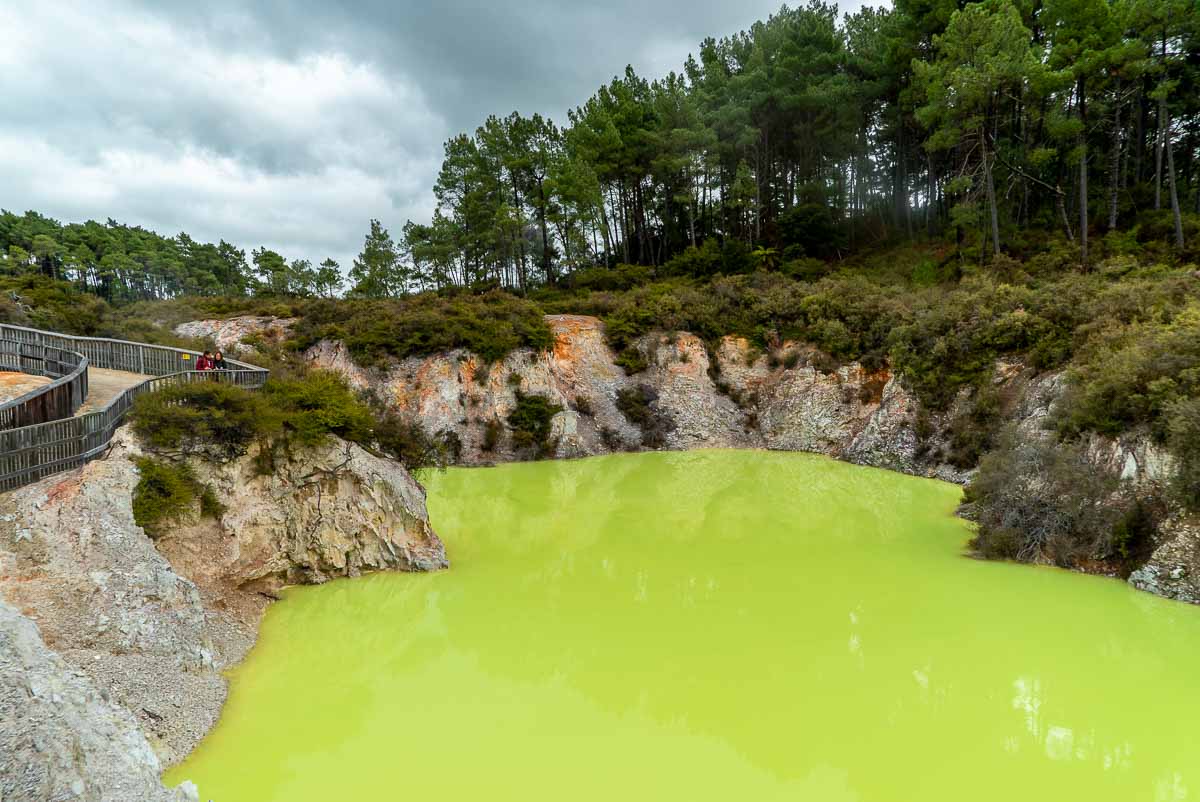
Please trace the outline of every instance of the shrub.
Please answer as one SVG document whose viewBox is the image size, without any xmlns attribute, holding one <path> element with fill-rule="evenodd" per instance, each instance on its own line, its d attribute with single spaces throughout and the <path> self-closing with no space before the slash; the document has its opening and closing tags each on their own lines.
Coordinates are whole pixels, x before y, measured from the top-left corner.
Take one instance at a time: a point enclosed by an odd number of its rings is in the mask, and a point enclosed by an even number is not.
<svg viewBox="0 0 1200 802">
<path fill-rule="evenodd" d="M 543 349 L 551 347 L 553 339 L 540 307 L 531 301 L 496 290 L 479 295 L 461 295 L 450 298 L 427 293 L 400 300 L 317 301 L 310 304 L 295 329 L 295 348 L 305 348 L 324 338 L 342 339 L 357 361 L 367 365 L 381 365 L 389 357 L 419 356 L 460 348 L 469 350 L 488 362 L 498 361 L 514 349 L 524 347 Z"/>
<path fill-rule="evenodd" d="M 493 452 L 499 444 L 501 436 L 503 432 L 503 427 L 499 420 L 493 418 L 485 422 L 484 429 L 484 436 L 481 445 L 481 451 L 489 453 Z"/>
<path fill-rule="evenodd" d="M 1025 439 L 1012 427 L 1002 432 L 995 449 L 982 458 L 978 473 L 966 492 L 979 528 L 971 546 L 984 557 L 1034 562 L 1052 562 L 1065 568 L 1099 560 L 1131 571 L 1133 557 L 1142 553 L 1142 544 L 1148 541 L 1152 527 L 1136 508 L 1137 500 L 1122 486 L 1117 475 L 1090 461 L 1082 442 L 1060 443 L 1048 438 Z"/>
<path fill-rule="evenodd" d="M 140 476 L 132 497 L 132 509 L 135 523 L 143 528 L 150 537 L 156 539 L 165 534 L 164 525 L 190 514 L 198 500 L 201 515 L 217 518 L 225 510 L 211 489 L 201 485 L 188 465 L 143 457 L 135 461 Z"/>
<path fill-rule="evenodd" d="M 386 411 L 378 418 L 374 427 L 374 442 L 385 455 L 399 462 L 410 472 L 431 468 L 442 468 L 458 459 L 461 449 L 461 442 L 455 434 L 453 440 L 444 434 L 432 436 L 419 421 L 394 411 Z"/>
<path fill-rule="evenodd" d="M 666 445 L 666 435 L 675 429 L 674 421 L 651 405 L 658 397 L 657 392 L 649 385 L 640 385 L 635 388 L 626 388 L 618 391 L 616 405 L 626 419 L 639 428 L 642 434 L 642 446 L 649 448 L 660 448 Z"/>
<path fill-rule="evenodd" d="M 949 448 L 944 457 L 948 463 L 959 469 L 967 469 L 975 467 L 981 457 L 991 448 L 1001 421 L 1001 400 L 995 386 L 988 382 L 975 389 L 966 407 L 949 421 Z"/>
<path fill-rule="evenodd" d="M 651 279 L 652 269 L 646 266 L 623 264 L 619 264 L 610 269 L 601 267 L 589 268 L 577 271 L 570 277 L 569 285 L 577 289 L 609 291 L 614 290 L 627 290 L 646 283 Z"/>
<path fill-rule="evenodd" d="M 800 246 L 806 256 L 821 258 L 831 258 L 846 247 L 844 228 L 838 223 L 832 210 L 823 202 L 807 202 L 799 204 L 784 212 L 779 217 L 778 224 L 781 236 L 785 244 Z"/>
<path fill-rule="evenodd" d="M 507 421 L 512 433 L 513 446 L 519 449 L 535 448 L 540 457 L 546 455 L 553 450 L 549 441 L 552 417 L 562 410 L 561 406 L 553 404 L 544 396 L 517 392 L 516 396 L 517 404 L 507 417 Z"/>
<path fill-rule="evenodd" d="M 1148 423 L 1161 438 L 1167 438 L 1166 410 L 1184 399 L 1200 397 L 1200 303 L 1194 302 L 1169 323 L 1135 322 L 1124 326 L 1110 324 L 1097 334 L 1073 371 L 1067 396 L 1059 406 L 1058 427 L 1066 436 L 1089 430 L 1112 435 L 1142 423 Z"/>
<path fill-rule="evenodd" d="M 641 350 L 635 347 L 628 347 L 621 351 L 617 356 L 614 363 L 623 368 L 627 375 L 634 375 L 647 369 L 649 364 Z"/>
<path fill-rule="evenodd" d="M 313 445 L 320 443 L 329 434 L 360 443 L 370 443 L 374 421 L 368 407 L 356 398 L 342 378 L 336 374 L 325 371 L 312 371 L 303 377 L 295 379 L 271 379 L 261 391 L 268 404 L 278 411 L 284 433 L 302 444 Z"/>
<path fill-rule="evenodd" d="M 305 445 L 317 445 L 330 433 L 368 446 L 372 441 L 375 421 L 369 408 L 354 395 L 338 375 L 323 371 L 313 371 L 299 378 L 270 379 L 261 391 L 251 391 L 219 381 L 196 382 L 169 387 L 158 392 L 141 396 L 135 402 L 131 416 L 134 430 L 146 445 L 154 450 L 179 454 L 198 454 L 225 461 L 245 454 L 251 442 L 268 442 L 280 439 Z"/>
<path fill-rule="evenodd" d="M 1191 509 L 1200 509 L 1200 397 L 1173 401 L 1167 410 L 1168 445 L 1179 463 L 1173 483 L 1173 491 L 1180 502 Z"/>
<path fill-rule="evenodd" d="M 12 319 L 2 321 L 78 335 L 93 336 L 103 333 L 105 320 L 111 312 L 109 305 L 96 295 L 83 292 L 70 283 L 34 274 L 0 277 L 0 294 L 8 299 L 6 315 Z"/>
<path fill-rule="evenodd" d="M 231 459 L 244 454 L 249 444 L 259 438 L 276 434 L 282 418 L 256 393 L 224 382 L 206 381 L 171 386 L 157 392 L 138 396 L 130 413 L 134 431 L 146 445 L 155 450 L 181 454 L 202 453 L 218 459 Z"/>
<path fill-rule="evenodd" d="M 672 276 L 685 276 L 704 277 L 711 276 L 724 271 L 723 266 L 722 249 L 720 243 L 714 239 L 707 239 L 698 247 L 689 247 L 666 262 L 662 268 L 663 275 Z"/>
</svg>

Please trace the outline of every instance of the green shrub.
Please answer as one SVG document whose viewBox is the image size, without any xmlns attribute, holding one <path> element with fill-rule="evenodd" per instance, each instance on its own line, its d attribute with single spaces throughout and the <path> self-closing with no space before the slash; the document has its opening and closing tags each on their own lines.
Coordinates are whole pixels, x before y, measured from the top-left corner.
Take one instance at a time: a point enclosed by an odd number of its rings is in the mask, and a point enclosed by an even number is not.
<svg viewBox="0 0 1200 802">
<path fill-rule="evenodd" d="M 340 376 L 326 371 L 312 371 L 300 379 L 270 379 L 262 391 L 265 401 L 278 413 L 284 433 L 302 444 L 313 445 L 320 443 L 327 435 L 332 434 L 353 442 L 370 443 L 374 420 L 369 408 L 356 397 Z"/>
<path fill-rule="evenodd" d="M 381 365 L 386 359 L 425 355 L 460 348 L 469 350 L 488 362 L 498 361 L 515 349 L 523 347 L 546 349 L 552 346 L 553 339 L 540 307 L 531 301 L 497 290 L 479 295 L 462 295 L 447 298 L 428 293 L 401 300 L 329 300 L 312 302 L 295 328 L 295 348 L 306 348 L 324 338 L 342 339 L 358 362 L 367 365 Z"/>
<path fill-rule="evenodd" d="M 1189 398 L 1173 401 L 1167 409 L 1168 446 L 1176 458 L 1178 467 L 1173 483 L 1173 491 L 1181 503 L 1193 510 L 1200 510 L 1200 398 Z"/>
<path fill-rule="evenodd" d="M 484 435 L 481 445 L 481 451 L 488 453 L 494 452 L 499 444 L 503 431 L 503 427 L 499 420 L 493 418 L 486 421 L 484 425 Z"/>
<path fill-rule="evenodd" d="M 721 244 L 715 239 L 708 239 L 698 247 L 689 247 L 666 262 L 662 268 L 662 274 L 670 276 L 708 277 L 723 272 L 729 272 L 724 269 Z"/>
<path fill-rule="evenodd" d="M 132 496 L 132 509 L 135 523 L 144 529 L 149 536 L 156 539 L 164 534 L 166 524 L 184 519 L 193 512 L 198 499 L 200 515 L 217 518 L 225 511 L 212 489 L 199 483 L 190 467 L 184 463 L 178 463 L 146 457 L 134 460 L 140 476 Z"/>
<path fill-rule="evenodd" d="M 944 457 L 949 464 L 961 469 L 975 468 L 981 458 L 992 446 L 1001 422 L 1001 399 L 994 385 L 988 382 L 975 390 L 965 408 L 949 421 L 949 448 Z"/>
<path fill-rule="evenodd" d="M 207 517 L 218 519 L 224 514 L 226 507 L 220 500 L 214 490 L 209 486 L 204 486 L 201 491 L 200 496 L 200 513 L 202 517 Z"/>
<path fill-rule="evenodd" d="M 552 417 L 563 410 L 560 405 L 552 404 L 547 397 L 540 395 L 525 394 L 518 391 L 516 395 L 516 405 L 506 418 L 512 433 L 512 441 L 515 448 L 522 449 L 534 448 L 541 457 L 553 451 L 553 447 L 549 441 Z"/>
<path fill-rule="evenodd" d="M 595 267 L 576 271 L 570 278 L 569 285 L 576 289 L 609 291 L 614 290 L 627 290 L 646 283 L 651 279 L 652 269 L 646 266 L 623 264 L 619 264 L 612 268 Z"/>
<path fill-rule="evenodd" d="M 1110 553 L 1126 565 L 1146 561 L 1153 549 L 1153 542 L 1156 529 L 1155 517 L 1151 511 L 1150 505 L 1138 497 L 1125 511 L 1114 525 L 1111 540 Z"/>
<path fill-rule="evenodd" d="M 618 391 L 616 405 L 625 417 L 641 431 L 642 446 L 649 448 L 660 448 L 666 445 L 666 436 L 675 429 L 674 421 L 651 405 L 658 397 L 656 391 L 648 385 L 640 385 L 635 388 L 626 388 Z"/>
<path fill-rule="evenodd" d="M 621 351 L 614 360 L 616 365 L 620 366 L 625 371 L 626 375 L 633 375 L 641 372 L 647 369 L 649 364 L 641 350 L 635 347 L 628 347 Z"/>
<path fill-rule="evenodd" d="M 382 414 L 375 423 L 374 430 L 375 443 L 384 454 L 400 463 L 411 472 L 431 468 L 441 468 L 458 460 L 461 450 L 461 444 L 456 434 L 452 439 L 444 434 L 434 437 L 416 420 L 393 411 L 389 411 Z"/>
<path fill-rule="evenodd" d="M 232 459 L 245 453 L 249 444 L 257 439 L 274 435 L 278 430 L 282 418 L 259 394 L 224 382 L 206 381 L 171 386 L 154 393 L 141 395 L 135 400 L 130 417 L 135 432 L 147 446 L 155 450 L 181 454 L 204 453 L 220 459 Z"/>
<path fill-rule="evenodd" d="M 1139 502 L 1115 474 L 1090 461 L 1082 442 L 1061 443 L 1049 438 L 1029 439 L 1010 427 L 999 436 L 996 448 L 984 456 L 966 495 L 979 528 L 971 546 L 984 557 L 1034 562 L 1049 562 L 1069 568 L 1100 561 L 1129 572 L 1151 536 L 1152 522 L 1136 508 Z"/>
<path fill-rule="evenodd" d="M 0 295 L 8 299 L 4 314 L 11 319 L 0 321 L 77 335 L 95 336 L 105 333 L 105 319 L 112 313 L 109 305 L 96 295 L 81 291 L 69 282 L 56 280 L 34 274 L 16 276 L 0 276 Z"/>
<path fill-rule="evenodd" d="M 804 255 L 823 259 L 832 258 L 846 247 L 845 229 L 835 218 L 834 212 L 827 204 L 820 202 L 807 202 L 799 204 L 784 212 L 779 217 L 778 224 L 782 240 L 787 245 L 796 245 L 803 249 Z"/>
<path fill-rule="evenodd" d="M 330 434 L 369 446 L 374 438 L 375 420 L 370 409 L 354 395 L 341 377 L 326 371 L 313 371 L 296 378 L 271 378 L 260 392 L 217 381 L 193 382 L 137 397 L 130 417 L 136 434 L 151 450 L 182 455 L 193 453 L 224 460 L 240 457 L 256 441 L 268 444 L 277 440 L 315 446 Z"/>
<path fill-rule="evenodd" d="M 1169 323 L 1137 322 L 1124 326 L 1111 324 L 1099 332 L 1073 371 L 1068 394 L 1059 410 L 1058 425 L 1065 435 L 1091 430 L 1112 435 L 1142 423 L 1148 423 L 1161 438 L 1167 437 L 1165 411 L 1180 400 L 1200 397 L 1200 303 L 1193 303 Z"/>
</svg>

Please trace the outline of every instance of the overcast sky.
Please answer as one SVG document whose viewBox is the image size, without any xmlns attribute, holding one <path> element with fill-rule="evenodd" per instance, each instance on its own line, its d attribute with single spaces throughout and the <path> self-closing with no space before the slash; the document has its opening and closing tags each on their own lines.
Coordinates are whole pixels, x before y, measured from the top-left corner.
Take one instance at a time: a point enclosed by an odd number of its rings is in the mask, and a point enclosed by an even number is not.
<svg viewBox="0 0 1200 802">
<path fill-rule="evenodd" d="M 238 3 L 228 0 L 36 2 L 0 0 L 0 208 L 21 212 L 30 208 L 66 222 L 112 218 L 170 235 L 183 231 L 208 242 L 224 238 L 247 249 L 266 244 L 290 258 L 337 258 L 347 269 L 373 216 L 396 234 L 408 218 L 428 219 L 442 142 L 455 132 L 472 130 L 489 114 L 542 112 L 558 120 L 629 63 L 649 79 L 678 68 L 704 37 L 729 35 L 778 9 L 776 0 L 608 0 L 604 4 L 545 0 L 490 3 L 455 0 L 369 0 L 355 3 L 303 0 Z M 843 12 L 860 5 L 842 0 Z"/>
</svg>

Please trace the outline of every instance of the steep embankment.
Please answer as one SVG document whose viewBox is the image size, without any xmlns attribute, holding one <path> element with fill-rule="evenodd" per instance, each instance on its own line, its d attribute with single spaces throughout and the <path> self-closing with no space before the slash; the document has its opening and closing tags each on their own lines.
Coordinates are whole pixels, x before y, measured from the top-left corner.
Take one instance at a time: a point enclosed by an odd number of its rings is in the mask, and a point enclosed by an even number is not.
<svg viewBox="0 0 1200 802">
<path fill-rule="evenodd" d="M 515 446 L 508 422 L 521 394 L 542 396 L 562 409 L 551 417 L 546 452 L 562 458 L 641 448 L 754 447 L 815 452 L 858 463 L 967 484 L 973 457 L 962 453 L 981 428 L 1013 424 L 1026 440 L 1048 437 L 1046 422 L 1067 384 L 1061 372 L 1039 374 L 1015 362 L 996 363 L 990 387 L 996 409 L 986 424 L 972 419 L 974 399 L 965 391 L 947 411 L 925 410 L 900 378 L 885 370 L 871 372 L 856 363 L 834 367 L 821 353 L 801 344 L 786 344 L 768 356 L 740 338 L 724 337 L 713 350 L 689 333 L 661 333 L 643 337 L 636 346 L 648 367 L 628 376 L 606 343 L 602 322 L 587 316 L 557 315 L 546 318 L 554 334 L 554 347 L 542 353 L 523 348 L 490 365 L 464 350 L 396 361 L 380 369 L 359 366 L 341 341 L 323 341 L 305 353 L 311 364 L 341 373 L 356 388 L 372 391 L 434 433 L 449 433 L 460 446 L 459 461 L 469 465 L 529 457 L 529 446 Z M 1129 578 L 1135 586 L 1171 598 L 1200 602 L 1200 526 L 1176 513 L 1162 524 L 1152 557 Z M 1172 472 L 1170 457 L 1140 431 L 1115 439 L 1092 436 L 1087 443 L 1090 461 L 1147 494 L 1162 488 Z M 180 328 L 180 333 L 214 339 L 225 349 L 238 349 L 240 341 L 285 340 L 289 320 L 243 317 L 228 321 L 195 321 Z"/>
<path fill-rule="evenodd" d="M 221 671 L 239 662 L 254 642 L 261 613 L 282 583 L 313 582 L 375 569 L 432 570 L 446 565 L 444 548 L 427 521 L 423 490 L 402 467 L 332 437 L 321 447 L 293 452 L 262 476 L 252 453 L 222 465 L 194 459 L 191 468 L 217 495 L 224 507 L 215 517 L 201 517 L 198 510 L 181 511 L 179 525 L 155 542 L 134 522 L 131 500 L 139 476 L 135 460 L 142 453 L 130 433 L 122 431 L 105 459 L 0 497 L 0 712 L 0 800 L 64 799 L 128 801 L 176 799 L 158 780 L 160 768 L 182 759 L 215 723 L 227 691 Z"/>
</svg>

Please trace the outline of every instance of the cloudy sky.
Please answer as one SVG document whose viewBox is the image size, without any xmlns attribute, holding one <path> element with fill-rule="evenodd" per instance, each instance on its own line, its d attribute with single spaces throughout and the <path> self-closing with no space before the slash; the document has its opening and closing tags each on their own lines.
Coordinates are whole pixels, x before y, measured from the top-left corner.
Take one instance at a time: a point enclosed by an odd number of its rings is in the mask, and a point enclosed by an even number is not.
<svg viewBox="0 0 1200 802">
<path fill-rule="evenodd" d="M 43 3 L 0 0 L 0 207 L 16 212 L 33 209 L 64 221 L 112 218 L 172 235 L 182 230 L 204 241 L 228 240 L 248 249 L 265 243 L 292 258 L 336 258 L 347 268 L 373 216 L 396 233 L 408 218 L 426 219 L 432 211 L 432 183 L 440 163 L 441 143 L 455 132 L 473 130 L 487 115 L 537 111 L 559 119 L 629 63 L 649 78 L 677 68 L 704 36 L 734 33 L 779 8 L 777 0 L 613 0 L 602 3 L 543 0 L 489 3 L 454 0 L 369 0 L 354 3 L 302 0 L 237 3 L 226 0 L 93 0 Z M 843 11 L 860 5 L 842 0 Z"/>
</svg>

